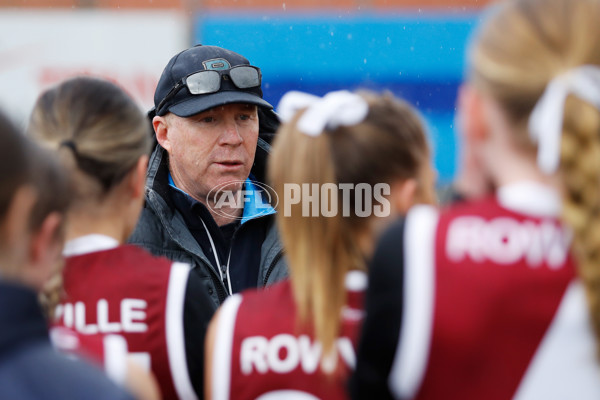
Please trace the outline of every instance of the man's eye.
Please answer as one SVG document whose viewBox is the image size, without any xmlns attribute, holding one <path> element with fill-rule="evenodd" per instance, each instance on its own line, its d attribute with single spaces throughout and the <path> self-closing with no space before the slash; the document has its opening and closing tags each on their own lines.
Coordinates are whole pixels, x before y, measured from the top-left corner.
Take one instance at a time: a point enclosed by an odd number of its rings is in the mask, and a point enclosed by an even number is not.
<svg viewBox="0 0 600 400">
<path fill-rule="evenodd" d="M 205 123 L 209 123 L 214 122 L 214 117 L 212 117 L 208 116 L 210 117 L 205 117 L 200 120 Z"/>
<path fill-rule="evenodd" d="M 248 120 L 252 117 L 248 114 L 241 114 L 240 117 L 241 120 Z"/>
</svg>

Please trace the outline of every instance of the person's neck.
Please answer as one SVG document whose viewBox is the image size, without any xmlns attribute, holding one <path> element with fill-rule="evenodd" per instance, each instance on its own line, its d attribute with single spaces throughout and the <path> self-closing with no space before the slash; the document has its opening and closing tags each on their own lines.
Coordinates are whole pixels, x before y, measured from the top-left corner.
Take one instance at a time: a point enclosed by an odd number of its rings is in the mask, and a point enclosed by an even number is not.
<svg viewBox="0 0 600 400">
<path fill-rule="evenodd" d="M 128 230 L 123 218 L 107 213 L 97 213 L 93 215 L 83 212 L 75 212 L 69 214 L 68 225 L 66 235 L 67 241 L 80 237 L 92 234 L 101 234 L 116 239 L 120 244 L 125 243 L 128 237 Z"/>
<path fill-rule="evenodd" d="M 536 163 L 535 159 L 522 154 L 515 154 L 509 159 L 505 159 L 501 166 L 497 169 L 494 177 L 494 181 L 496 188 L 526 181 L 539 183 L 550 187 L 559 188 L 560 184 L 559 178 L 556 176 L 547 175 L 540 171 Z"/>
<path fill-rule="evenodd" d="M 536 153 L 524 148 L 516 139 L 517 135 L 523 135 L 527 133 L 515 131 L 513 125 L 509 123 L 504 111 L 493 99 L 488 98 L 486 103 L 487 117 L 489 121 L 489 131 L 482 155 L 484 159 L 483 164 L 489 173 L 494 186 L 496 188 L 524 181 L 536 182 L 545 185 L 559 188 L 559 176 L 550 176 L 541 172 L 537 164 Z"/>
</svg>

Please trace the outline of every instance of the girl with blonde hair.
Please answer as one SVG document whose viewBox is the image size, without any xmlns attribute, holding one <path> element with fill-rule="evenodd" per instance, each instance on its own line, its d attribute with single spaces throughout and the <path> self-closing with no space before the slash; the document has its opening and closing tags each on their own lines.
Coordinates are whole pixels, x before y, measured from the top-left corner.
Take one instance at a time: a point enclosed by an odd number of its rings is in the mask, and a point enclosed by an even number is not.
<svg viewBox="0 0 600 400">
<path fill-rule="evenodd" d="M 248 399 L 263 398 L 346 399 L 345 381 L 354 364 L 354 347 L 362 316 L 362 297 L 366 284 L 366 262 L 371 254 L 374 239 L 392 217 L 403 213 L 415 202 L 433 203 L 433 174 L 430 164 L 430 152 L 422 123 L 415 110 L 407 104 L 391 96 L 342 91 L 329 93 L 322 98 L 292 91 L 283 97 L 278 111 L 285 122 L 277 133 L 269 164 L 270 181 L 279 201 L 277 220 L 290 269 L 290 280 L 263 291 L 249 291 L 228 299 L 211 323 L 207 340 L 206 399 Z"/>
<path fill-rule="evenodd" d="M 463 202 L 439 213 L 427 207 L 417 207 L 383 235 L 373 260 L 365 321 L 353 387 L 354 398 L 479 399 L 600 399 L 600 256 L 600 40 L 600 0 L 509 0 L 496 3 L 473 38 L 469 54 L 467 79 L 460 91 L 458 110 L 471 168 L 487 182 L 479 187 L 493 188 L 481 199 Z M 394 329 L 381 332 L 384 325 Z"/>
<path fill-rule="evenodd" d="M 54 313 L 56 324 L 73 330 L 84 336 L 115 334 L 125 337 L 131 359 L 156 376 L 162 399 L 196 399 L 202 392 L 203 339 L 208 321 L 214 309 L 197 275 L 191 272 L 189 265 L 153 256 L 141 248 L 124 244 L 135 226 L 144 204 L 145 179 L 151 142 L 149 122 L 135 102 L 118 86 L 105 80 L 88 77 L 76 77 L 68 80 L 44 92 L 37 101 L 31 117 L 29 129 L 30 134 L 55 150 L 70 173 L 74 200 L 69 210 L 64 253 L 67 257 L 63 274 L 63 293 Z"/>
</svg>

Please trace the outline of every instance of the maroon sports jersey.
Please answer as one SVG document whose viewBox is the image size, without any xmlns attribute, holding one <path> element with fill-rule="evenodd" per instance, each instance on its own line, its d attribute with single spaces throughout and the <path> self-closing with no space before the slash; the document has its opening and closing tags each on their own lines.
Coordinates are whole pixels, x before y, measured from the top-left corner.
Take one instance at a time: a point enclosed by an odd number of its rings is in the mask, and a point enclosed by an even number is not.
<svg viewBox="0 0 600 400">
<path fill-rule="evenodd" d="M 348 297 L 347 304 L 342 311 L 342 325 L 340 335 L 335 343 L 336 357 L 323 357 L 320 344 L 314 338 L 312 330 L 297 329 L 296 311 L 290 281 L 282 282 L 262 291 L 248 291 L 227 300 L 220 314 L 213 358 L 213 400 L 244 399 L 296 399 L 300 400 L 329 399 L 347 399 L 346 382 L 355 362 L 355 347 L 363 313 L 363 297 L 367 279 L 363 272 L 353 271 L 347 275 L 346 284 Z M 326 375 L 323 371 L 338 368 L 332 375 Z"/>
<path fill-rule="evenodd" d="M 65 296 L 55 312 L 57 323 L 85 335 L 102 335 L 114 333 L 126 338 L 130 357 L 153 372 L 158 381 L 163 399 L 186 398 L 196 399 L 189 377 L 186 360 L 183 321 L 184 298 L 189 272 L 189 265 L 181 263 L 174 263 L 164 258 L 155 257 L 137 246 L 126 245 L 98 251 L 94 251 L 68 257 L 63 274 Z"/>
<path fill-rule="evenodd" d="M 574 279 L 574 267 L 569 251 L 570 233 L 554 218 L 542 218 L 523 215 L 501 207 L 493 197 L 482 202 L 456 207 L 441 215 L 435 236 L 435 295 L 429 360 L 422 387 L 417 398 L 437 398 L 448 391 L 460 398 L 508 399 L 514 395 L 528 366 L 552 321 L 569 284 Z"/>
<path fill-rule="evenodd" d="M 582 285 L 576 277 L 574 263 L 570 251 L 571 233 L 557 220 L 561 210 L 559 195 L 544 187 L 529 182 L 500 188 L 497 196 L 474 202 L 461 203 L 439 213 L 431 206 L 417 206 L 410 211 L 403 225 L 396 225 L 385 234 L 374 258 L 367 304 L 377 304 L 377 297 L 394 292 L 401 293 L 397 313 L 384 315 L 368 306 L 356 377 L 356 392 L 364 395 L 370 385 L 367 371 L 387 371 L 384 378 L 394 398 L 439 399 L 559 399 L 564 398 L 591 399 L 600 398 L 600 373 Z M 383 345 L 377 320 L 401 319 L 394 346 Z"/>
</svg>

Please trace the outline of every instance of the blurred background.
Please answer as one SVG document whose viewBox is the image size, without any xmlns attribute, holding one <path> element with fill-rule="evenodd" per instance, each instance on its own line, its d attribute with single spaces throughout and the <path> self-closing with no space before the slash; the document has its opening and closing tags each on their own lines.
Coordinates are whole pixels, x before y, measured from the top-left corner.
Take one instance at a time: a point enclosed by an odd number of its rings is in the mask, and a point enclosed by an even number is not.
<svg viewBox="0 0 600 400">
<path fill-rule="evenodd" d="M 24 124 L 39 93 L 47 87 L 73 75 L 88 74 L 109 78 L 122 86 L 147 110 L 153 103 L 153 93 L 162 69 L 174 54 L 196 43 L 221 46 L 240 53 L 262 69 L 264 97 L 275 106 L 286 91 L 294 89 L 321 95 L 330 90 L 366 88 L 378 91 L 388 90 L 417 106 L 425 117 L 434 151 L 435 164 L 442 184 L 450 181 L 456 172 L 456 159 L 460 144 L 454 124 L 456 93 L 463 76 L 464 58 L 468 36 L 481 18 L 482 7 L 494 0 L 0 0 L 0 107 L 9 112 L 18 123 Z"/>
</svg>

